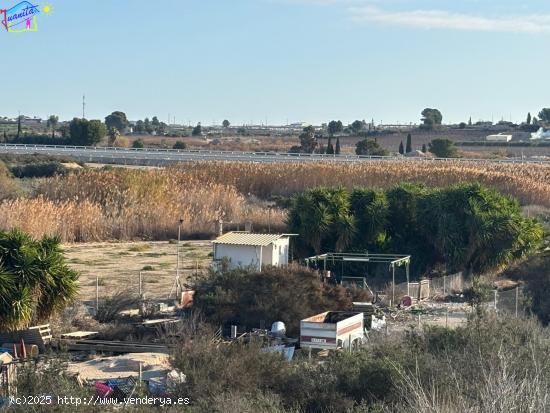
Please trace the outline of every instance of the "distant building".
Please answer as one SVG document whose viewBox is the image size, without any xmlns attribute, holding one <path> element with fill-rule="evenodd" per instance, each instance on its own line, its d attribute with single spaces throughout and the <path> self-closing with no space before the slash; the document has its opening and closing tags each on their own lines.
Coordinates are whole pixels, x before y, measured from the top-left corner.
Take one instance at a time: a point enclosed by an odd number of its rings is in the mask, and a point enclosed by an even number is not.
<svg viewBox="0 0 550 413">
<path fill-rule="evenodd" d="M 261 271 L 261 267 L 269 265 L 279 267 L 288 265 L 289 259 L 289 242 L 291 234 L 257 234 L 249 232 L 236 232 L 225 233 L 212 242 L 213 246 L 213 255 L 214 263 L 219 263 L 224 259 L 228 260 L 230 268 L 247 267 L 254 267 Z"/>
<path fill-rule="evenodd" d="M 498 133 L 500 134 L 492 135 L 488 135 L 486 138 L 487 141 L 498 142 L 510 142 L 512 139 L 513 135 L 509 134 Z"/>
<path fill-rule="evenodd" d="M 33 117 L 33 118 L 26 116 L 22 116 L 21 123 L 24 125 L 39 125 L 42 123 L 42 119 L 37 117 Z"/>
</svg>

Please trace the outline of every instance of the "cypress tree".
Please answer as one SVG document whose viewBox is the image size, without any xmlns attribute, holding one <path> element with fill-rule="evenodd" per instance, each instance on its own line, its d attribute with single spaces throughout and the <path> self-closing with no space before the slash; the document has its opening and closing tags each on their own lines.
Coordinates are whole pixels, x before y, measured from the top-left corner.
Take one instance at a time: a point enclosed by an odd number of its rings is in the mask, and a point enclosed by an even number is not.
<svg viewBox="0 0 550 413">
<path fill-rule="evenodd" d="M 530 112 L 529 112 L 527 116 L 527 120 L 526 121 L 527 125 L 530 125 L 532 120 L 532 118 Z"/>
<path fill-rule="evenodd" d="M 334 154 L 334 148 L 331 139 L 333 138 L 329 136 L 328 144 L 327 145 L 326 154 Z"/>
<path fill-rule="evenodd" d="M 404 153 L 404 148 L 403 143 L 401 140 L 399 147 L 399 153 L 403 155 Z"/>
<path fill-rule="evenodd" d="M 340 142 L 339 137 L 337 137 L 335 149 L 335 152 L 333 152 L 337 155 L 339 155 L 341 152 Z"/>
<path fill-rule="evenodd" d="M 427 149 L 425 144 L 423 144 L 422 147 L 422 152 L 425 153 L 427 152 Z"/>
<path fill-rule="evenodd" d="M 410 133 L 409 133 L 407 137 L 406 146 L 406 153 L 408 153 L 412 152 L 412 137 Z"/>
<path fill-rule="evenodd" d="M 21 127 L 21 116 L 19 116 L 18 118 L 17 135 L 18 140 L 20 137 L 22 128 Z"/>
</svg>

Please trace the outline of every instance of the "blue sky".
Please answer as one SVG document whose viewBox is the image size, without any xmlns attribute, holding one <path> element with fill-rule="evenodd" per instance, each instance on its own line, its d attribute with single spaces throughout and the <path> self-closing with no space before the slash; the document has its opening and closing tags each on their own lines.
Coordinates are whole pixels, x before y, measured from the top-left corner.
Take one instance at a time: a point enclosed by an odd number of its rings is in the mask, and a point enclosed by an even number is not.
<svg viewBox="0 0 550 413">
<path fill-rule="evenodd" d="M 301 121 L 319 123 L 337 118 L 345 122 L 364 119 L 393 123 L 418 122 L 423 107 L 439 107 L 446 122 L 459 122 L 469 118 L 522 121 L 530 110 L 533 114 L 550 105 L 548 70 L 550 63 L 550 2 L 546 0 L 434 0 L 174 0 L 158 1 L 130 0 L 48 0 L 54 13 L 39 16 L 39 32 L 14 34 L 0 31 L 0 116 L 16 116 L 17 112 L 44 117 L 56 113 L 64 120 L 81 115 L 81 94 L 86 93 L 88 118 L 103 118 L 115 109 L 125 111 L 131 120 L 156 115 L 166 122 L 169 113 L 178 122 L 220 123 L 225 117 L 234 124 L 267 122 L 271 124 Z M 0 9 L 12 7 L 18 0 L 0 0 Z"/>
</svg>

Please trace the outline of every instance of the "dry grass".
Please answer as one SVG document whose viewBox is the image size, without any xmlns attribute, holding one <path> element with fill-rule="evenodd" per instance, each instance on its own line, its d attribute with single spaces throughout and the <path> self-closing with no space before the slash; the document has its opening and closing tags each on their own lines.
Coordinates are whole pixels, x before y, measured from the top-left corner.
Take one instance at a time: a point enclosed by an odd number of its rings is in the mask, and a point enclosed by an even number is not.
<svg viewBox="0 0 550 413">
<path fill-rule="evenodd" d="M 350 188 L 357 186 L 385 188 L 404 182 L 423 183 L 430 186 L 445 186 L 457 183 L 478 182 L 519 199 L 522 204 L 550 207 L 550 166 L 530 164 L 489 164 L 453 162 L 443 163 L 410 161 L 406 162 L 379 161 L 358 163 L 264 164 L 252 163 L 206 162 L 189 163 L 165 169 L 150 169 L 144 170 L 117 168 L 81 171 L 77 173 L 46 179 L 38 188 L 34 197 L 5 200 L 0 203 L 0 229 L 19 227 L 35 236 L 46 234 L 59 234 L 65 242 L 85 242 L 118 239 L 166 240 L 177 236 L 177 222 L 181 217 L 184 221 L 182 231 L 184 237 L 207 238 L 216 234 L 216 223 L 220 218 L 227 222 L 239 222 L 252 221 L 255 230 L 266 230 L 270 225 L 272 231 L 284 230 L 285 211 L 276 208 L 269 210 L 267 203 L 256 198 L 269 198 L 274 195 L 289 196 L 311 187 L 340 185 Z"/>
<path fill-rule="evenodd" d="M 69 266 L 79 272 L 80 276 L 79 281 L 80 285 L 78 301 L 95 301 L 96 285 L 96 277 L 99 277 L 99 292 L 102 299 L 124 289 L 135 293 L 139 292 L 139 274 L 144 266 L 151 266 L 156 270 L 142 272 L 142 290 L 146 299 L 164 299 L 168 298 L 176 274 L 177 252 L 177 246 L 168 242 L 123 242 L 119 243 L 103 243 L 69 244 L 64 245 L 64 250 Z M 206 271 L 212 261 L 208 254 L 213 250 L 209 241 L 182 241 L 180 245 L 180 274 L 182 282 L 197 272 Z"/>
<path fill-rule="evenodd" d="M 550 166 L 531 164 L 511 164 L 451 162 L 444 163 L 413 161 L 406 162 L 380 161 L 343 164 L 345 163 L 279 164 L 236 163 L 197 163 L 181 165 L 179 169 L 198 179 L 235 186 L 241 193 L 250 193 L 263 197 L 275 194 L 287 196 L 311 187 L 340 185 L 350 188 L 356 186 L 387 188 L 403 182 L 423 183 L 430 186 L 445 186 L 458 183 L 478 182 L 519 199 L 524 204 L 550 206 Z"/>
</svg>

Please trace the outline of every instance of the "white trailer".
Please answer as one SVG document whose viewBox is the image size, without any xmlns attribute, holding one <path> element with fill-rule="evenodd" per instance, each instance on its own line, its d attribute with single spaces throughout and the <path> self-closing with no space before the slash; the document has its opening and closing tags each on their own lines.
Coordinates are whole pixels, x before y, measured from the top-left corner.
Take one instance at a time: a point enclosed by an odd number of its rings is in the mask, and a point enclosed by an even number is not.
<svg viewBox="0 0 550 413">
<path fill-rule="evenodd" d="M 357 312 L 325 312 L 300 321 L 300 344 L 302 348 L 320 349 L 321 350 L 327 349 L 334 350 L 340 348 L 346 348 L 357 347 L 362 343 L 365 336 L 364 329 L 364 318 L 363 313 Z"/>
<path fill-rule="evenodd" d="M 508 134 L 504 134 L 500 133 L 501 134 L 491 135 L 487 136 L 486 139 L 487 141 L 492 142 L 509 142 L 512 140 L 513 136 L 513 135 Z"/>
</svg>

